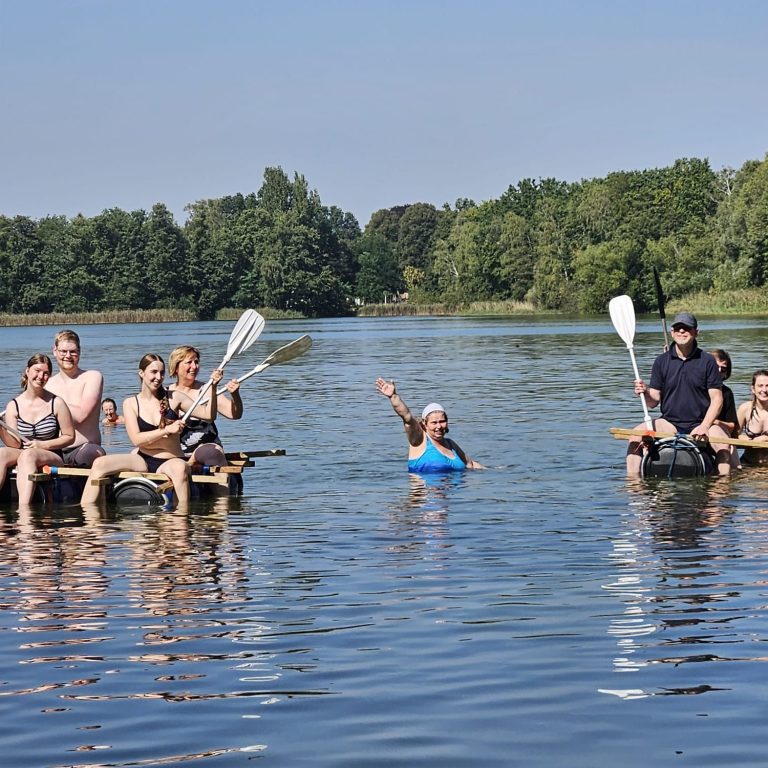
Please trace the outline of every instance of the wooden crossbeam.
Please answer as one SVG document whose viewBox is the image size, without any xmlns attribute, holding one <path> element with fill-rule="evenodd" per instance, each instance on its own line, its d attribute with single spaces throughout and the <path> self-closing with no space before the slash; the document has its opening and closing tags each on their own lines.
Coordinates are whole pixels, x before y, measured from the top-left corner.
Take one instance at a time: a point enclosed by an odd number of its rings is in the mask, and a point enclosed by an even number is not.
<svg viewBox="0 0 768 768">
<path fill-rule="evenodd" d="M 92 480 L 91 484 L 100 486 L 109 485 L 116 480 L 139 477 L 162 483 L 170 483 L 168 476 L 163 473 L 146 473 L 124 470 L 106 477 Z M 87 477 L 90 471 L 84 468 L 66 467 L 56 467 L 56 473 L 42 472 L 30 474 L 28 479 L 34 482 L 43 482 L 50 481 L 55 475 L 63 477 Z M 239 473 L 240 467 L 231 467 L 228 472 L 219 472 L 207 474 L 192 474 L 191 481 L 195 483 L 229 485 L 229 475 Z"/>
<path fill-rule="evenodd" d="M 724 444 L 756 449 L 768 449 L 768 442 L 757 442 L 749 440 L 737 438 L 717 437 L 714 436 L 706 440 L 692 435 L 680 435 L 695 441 L 706 442 L 718 444 Z M 633 436 L 656 438 L 663 439 L 677 437 L 676 433 L 651 431 L 640 428 L 629 429 L 621 428 L 610 428 L 610 433 L 617 439 L 625 440 Z"/>
<path fill-rule="evenodd" d="M 279 456 L 287 455 L 285 449 L 268 449 L 266 450 L 251 451 L 229 452 L 225 453 L 228 461 L 233 462 L 237 460 L 262 457 Z"/>
</svg>

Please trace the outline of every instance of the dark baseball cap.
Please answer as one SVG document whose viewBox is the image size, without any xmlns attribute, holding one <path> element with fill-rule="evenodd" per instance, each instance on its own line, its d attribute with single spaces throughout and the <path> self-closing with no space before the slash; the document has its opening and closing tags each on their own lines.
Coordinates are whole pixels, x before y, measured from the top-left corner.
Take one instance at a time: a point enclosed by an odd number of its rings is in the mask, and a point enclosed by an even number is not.
<svg viewBox="0 0 768 768">
<path fill-rule="evenodd" d="M 698 325 L 696 318 L 694 315 L 688 312 L 680 312 L 673 318 L 672 327 L 676 325 L 683 325 L 692 329 L 697 329 Z"/>
</svg>

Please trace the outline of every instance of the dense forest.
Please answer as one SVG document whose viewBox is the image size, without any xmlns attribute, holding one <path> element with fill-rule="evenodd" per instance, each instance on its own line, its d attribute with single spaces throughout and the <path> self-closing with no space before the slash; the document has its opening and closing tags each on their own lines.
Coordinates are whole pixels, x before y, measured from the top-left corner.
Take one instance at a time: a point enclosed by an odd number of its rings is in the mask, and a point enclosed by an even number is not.
<svg viewBox="0 0 768 768">
<path fill-rule="evenodd" d="M 568 183 L 552 179 L 522 180 L 497 198 L 478 204 L 466 198 L 440 208 L 421 202 L 376 211 L 363 230 L 352 214 L 324 204 L 299 173 L 292 179 L 280 168 L 267 168 L 259 192 L 194 202 L 187 207 L 188 218 L 181 226 L 162 203 L 149 212 L 108 209 L 93 217 L 50 216 L 40 219 L 0 216 L 0 313 L 82 312 L 175 308 L 189 309 L 205 320 L 222 308 L 254 306 L 296 311 L 310 317 L 348 314 L 354 302 L 377 303 L 387 296 L 408 292 L 410 303 L 446 303 L 454 306 L 479 301 L 527 301 L 534 309 L 603 312 L 611 296 L 629 292 L 640 311 L 656 306 L 651 267 L 657 266 L 670 299 L 697 291 L 722 291 L 763 286 L 768 279 L 768 156 L 762 161 L 747 161 L 740 170 L 712 170 L 707 160 L 681 158 L 668 168 L 614 172 L 605 177 Z"/>
</svg>

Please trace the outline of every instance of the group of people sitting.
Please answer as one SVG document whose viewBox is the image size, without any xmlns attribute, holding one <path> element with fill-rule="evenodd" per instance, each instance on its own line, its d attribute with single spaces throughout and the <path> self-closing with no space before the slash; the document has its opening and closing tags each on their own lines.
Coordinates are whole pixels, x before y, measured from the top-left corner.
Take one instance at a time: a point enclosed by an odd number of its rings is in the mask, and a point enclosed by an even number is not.
<svg viewBox="0 0 768 768">
<path fill-rule="evenodd" d="M 169 358 L 170 373 L 176 382 L 165 387 L 165 363 L 159 355 L 150 353 L 143 356 L 138 365 L 140 391 L 123 402 L 123 415 L 118 417 L 115 401 L 103 402 L 103 375 L 95 370 L 85 370 L 80 367 L 81 341 L 74 331 L 62 330 L 54 338 L 53 355 L 60 369 L 54 376 L 52 359 L 44 353 L 34 354 L 28 361 L 21 379 L 21 392 L 7 404 L 0 426 L 0 489 L 7 480 L 9 471 L 15 465 L 19 507 L 29 506 L 33 498 L 34 482 L 28 478 L 45 466 L 70 466 L 90 469 L 81 500 L 83 505 L 95 504 L 101 500 L 102 485 L 91 482 L 125 470 L 165 473 L 172 482 L 177 502 L 181 506 L 189 501 L 189 478 L 193 464 L 224 465 L 228 464 L 214 421 L 219 414 L 231 419 L 240 419 L 244 409 L 236 379 L 226 383 L 226 395 L 217 396 L 217 386 L 224 375 L 220 369 L 211 374 L 212 385 L 201 403 L 196 403 L 200 389 L 206 385 L 196 379 L 200 369 L 200 352 L 190 345 L 175 348 Z M 123 423 L 135 450 L 129 453 L 107 455 L 101 445 L 100 416 L 103 412 L 105 423 Z"/>
<path fill-rule="evenodd" d="M 652 421 L 653 432 L 687 434 L 699 439 L 708 440 L 714 454 L 718 473 L 725 476 L 744 463 L 756 464 L 768 460 L 768 450 L 746 447 L 741 458 L 732 444 L 718 442 L 718 438 L 737 438 L 756 443 L 768 443 L 768 370 L 760 369 L 753 374 L 751 385 L 751 399 L 736 407 L 733 391 L 723 383 L 731 376 L 732 363 L 729 353 L 719 348 L 708 354 L 698 346 L 697 337 L 699 332 L 697 318 L 689 312 L 682 312 L 675 316 L 671 327 L 673 344 L 654 360 L 649 385 L 639 378 L 634 385 L 634 393 L 643 397 L 648 409 L 660 405 L 661 417 Z M 630 438 L 627 449 L 627 475 L 639 476 L 645 444 L 640 436 Z M 642 430 L 646 424 L 637 426 Z"/>
</svg>

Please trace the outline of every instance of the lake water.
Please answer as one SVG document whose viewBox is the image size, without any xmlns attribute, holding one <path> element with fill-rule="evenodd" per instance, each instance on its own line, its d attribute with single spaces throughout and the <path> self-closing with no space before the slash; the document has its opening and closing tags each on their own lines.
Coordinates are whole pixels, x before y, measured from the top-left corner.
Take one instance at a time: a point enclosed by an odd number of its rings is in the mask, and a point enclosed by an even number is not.
<svg viewBox="0 0 768 768">
<path fill-rule="evenodd" d="M 518 318 L 384 318 L 269 322 L 257 344 L 226 367 L 231 376 L 242 374 L 278 347 L 307 332 L 315 341 L 307 356 L 266 371 L 243 385 L 246 413 L 240 422 L 219 422 L 228 449 L 285 448 L 286 457 L 263 459 L 246 471 L 244 496 L 195 506 L 190 513 L 121 512 L 85 517 L 76 509 L 0 514 L 0 753 L 6 766 L 425 766 L 763 766 L 767 691 L 761 677 L 768 652 L 768 470 L 749 469 L 730 480 L 628 482 L 623 475 L 623 445 L 608 434 L 609 426 L 632 426 L 643 419 L 627 350 L 605 317 L 586 320 Z M 106 392 L 119 401 L 137 390 L 136 365 L 144 351 L 167 353 L 179 342 L 201 346 L 205 374 L 222 359 L 232 323 L 81 327 L 84 365 L 105 371 Z M 449 410 L 452 437 L 490 470 L 423 482 L 408 475 L 402 424 L 373 386 L 377 375 L 394 378 L 404 399 L 416 412 L 433 399 Z M 732 351 L 736 402 L 746 400 L 751 371 L 766 366 L 766 320 L 703 321 L 702 345 Z M 4 362 L 0 390 L 9 400 L 28 355 L 50 348 L 54 328 L 0 329 Z M 659 321 L 643 319 L 635 337 L 639 366 L 646 374 L 663 341 Z M 128 446 L 119 427 L 104 438 L 111 451 Z"/>
</svg>

